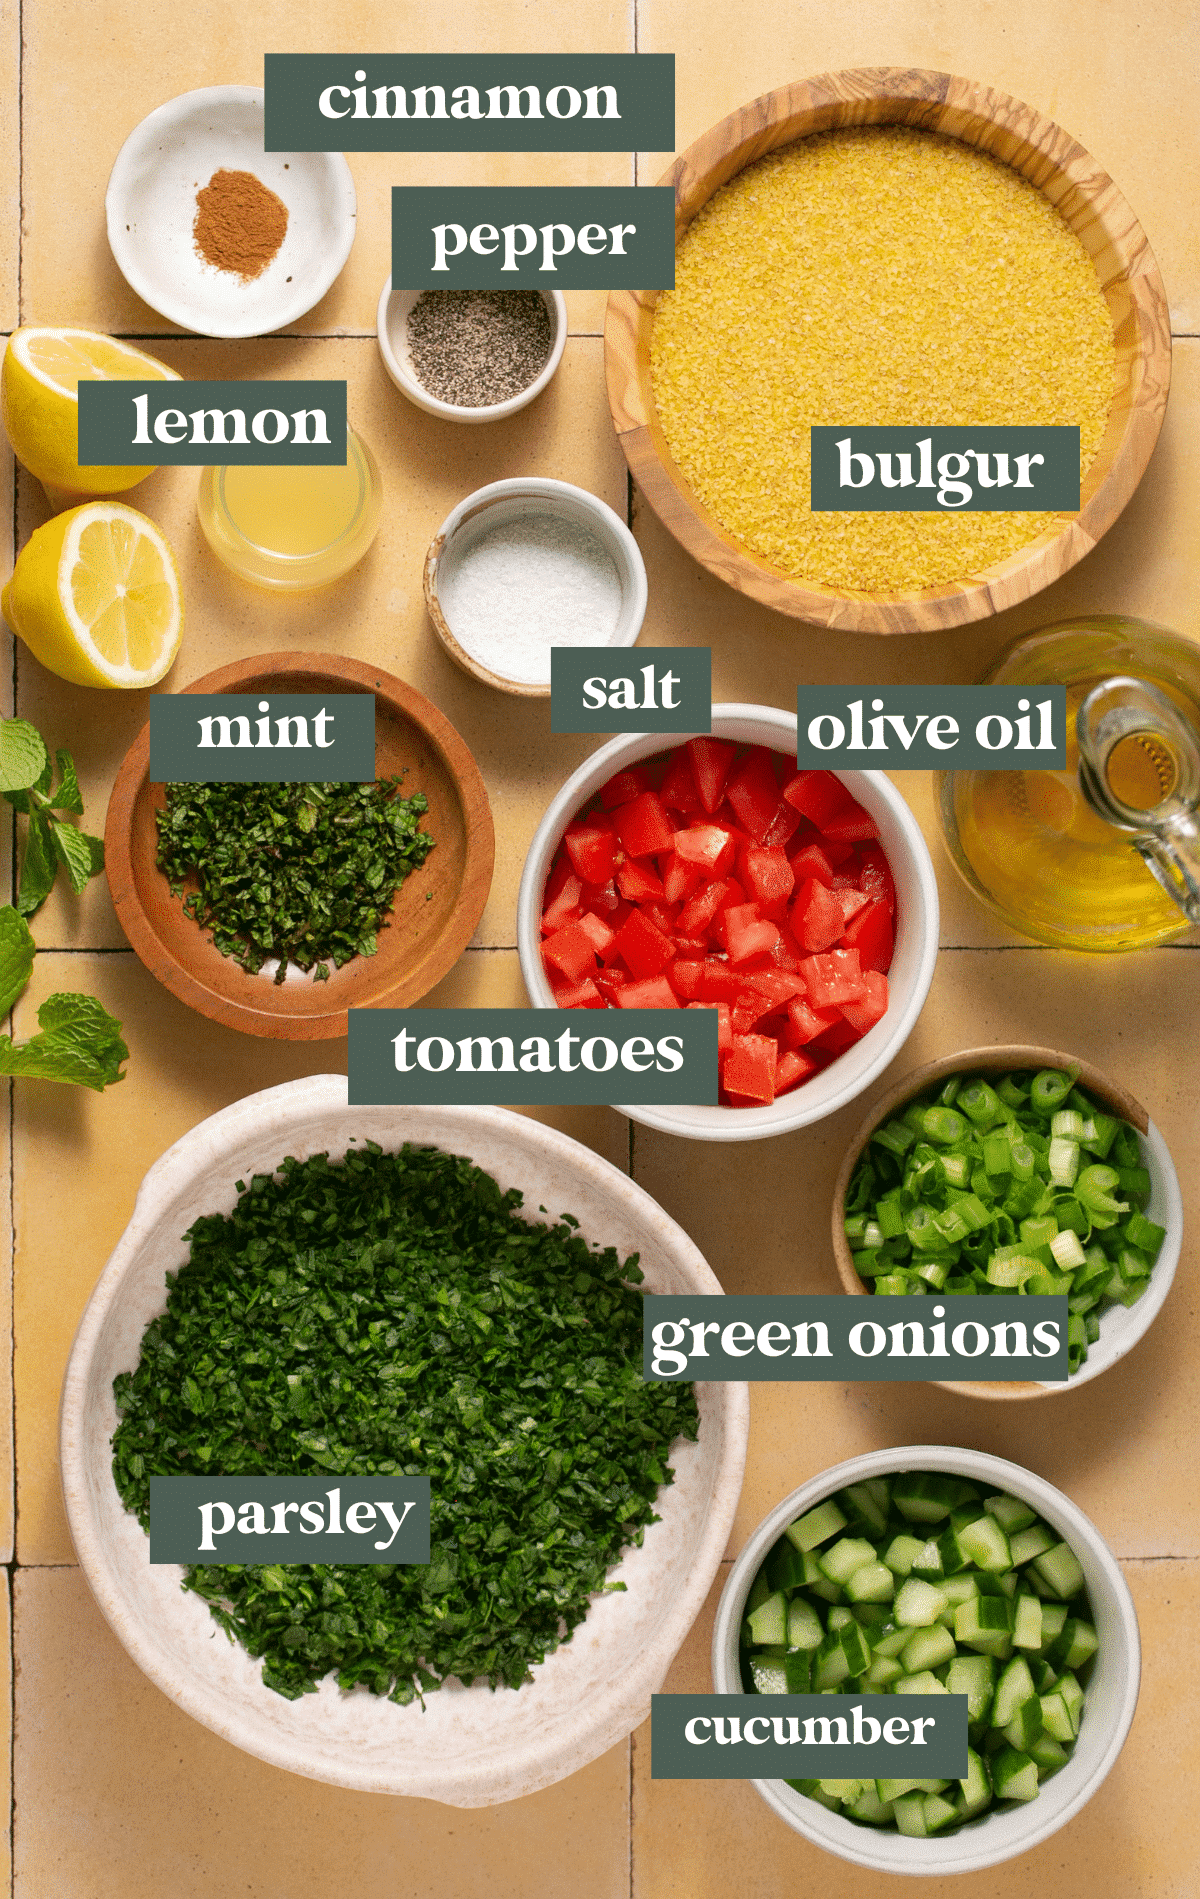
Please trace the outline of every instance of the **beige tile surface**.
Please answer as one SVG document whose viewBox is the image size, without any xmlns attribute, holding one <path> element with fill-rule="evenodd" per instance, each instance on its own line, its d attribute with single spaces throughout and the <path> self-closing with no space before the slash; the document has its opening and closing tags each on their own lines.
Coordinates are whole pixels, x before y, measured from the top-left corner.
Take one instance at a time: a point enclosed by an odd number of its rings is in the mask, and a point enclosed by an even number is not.
<svg viewBox="0 0 1200 1899">
<path fill-rule="evenodd" d="M 708 0 L 638 0 L 638 49 L 676 53 L 677 143 L 680 150 L 724 116 L 762 93 L 816 73 L 860 66 L 909 66 L 957 73 L 1014 96 L 1061 124 L 1102 164 L 1129 200 L 1159 260 L 1177 331 L 1200 331 L 1200 260 L 1190 234 L 1180 186 L 1200 155 L 1195 99 L 1200 23 L 1191 7 L 1163 0 L 1132 8 L 1118 0 L 1083 6 L 1076 0 L 1012 0 L 1006 5 L 949 6 L 942 0 L 830 0 L 824 7 L 762 10 Z M 671 155 L 655 154 L 641 163 L 640 177 L 656 181 Z"/>
<path fill-rule="evenodd" d="M 182 1713 L 136 1669 L 103 1621 L 78 1570 L 20 1571 L 16 1599 L 18 1654 L 16 1876 L 17 1899 L 249 1899 L 298 1899 L 344 1893 L 370 1899 L 558 1899 L 570 1892 L 596 1899 L 624 1899 L 628 1891 L 628 1743 L 551 1790 L 496 1808 L 461 1812 L 432 1802 L 348 1792 L 289 1775 L 239 1752 Z"/>
<path fill-rule="evenodd" d="M 814 1892 L 826 1899 L 877 1899 L 896 1888 L 924 1899 L 1054 1899 L 1193 1899 L 1195 1884 L 1194 1811 L 1178 1792 L 1199 1766 L 1190 1681 L 1171 1653 L 1185 1619 L 1200 1607 L 1200 1562 L 1126 1562 L 1122 1565 L 1135 1602 L 1144 1645 L 1141 1695 L 1131 1734 L 1107 1780 L 1080 1814 L 1042 1846 L 984 1874 L 897 1881 L 849 1866 L 794 1833 L 768 1809 L 748 1783 L 655 1781 L 650 1776 L 649 1728 L 636 1730 L 633 1745 L 633 1899 L 717 1899 L 733 1890 L 764 1899 L 785 1893 Z M 666 1692 L 708 1692 L 712 1622 L 729 1566 L 725 1566 L 665 1684 Z"/>
<path fill-rule="evenodd" d="M 176 330 L 128 288 L 109 251 L 104 224 L 104 196 L 110 170 L 125 139 L 146 114 L 185 91 L 224 84 L 263 85 L 263 51 L 447 51 L 445 10 L 425 0 L 406 5 L 402 14 L 365 0 L 327 10 L 236 10 L 210 0 L 189 9 L 184 31 L 176 8 L 161 1 L 110 0 L 105 6 L 81 8 L 70 0 L 35 0 L 24 15 L 24 204 L 26 236 L 22 313 L 24 322 L 68 324 L 138 334 Z M 350 154 L 358 202 L 357 233 L 349 261 L 332 289 L 295 328 L 305 334 L 374 333 L 377 298 L 391 267 L 390 192 L 394 184 L 631 184 L 633 163 L 625 154 Z M 546 51 L 545 19 L 534 7 L 514 10 L 492 0 L 469 0 L 454 15 L 455 46 L 480 52 Z M 632 51 L 631 13 L 621 0 L 588 0 L 572 8 L 564 51 Z M 61 217 L 63 125 L 71 127 L 76 216 Z M 573 300 L 572 323 L 597 330 L 600 298 L 592 292 Z M 120 84 L 88 85 L 84 75 L 119 69 Z"/>
<path fill-rule="evenodd" d="M 48 995 L 64 989 L 94 994 L 122 1024 L 130 1055 L 125 1082 L 101 1095 L 28 1080 L 16 1080 L 15 1220 L 18 1240 L 15 1278 L 18 1340 L 15 1365 L 19 1492 L 19 1560 L 25 1564 L 73 1562 L 73 1550 L 62 1509 L 57 1460 L 57 1413 L 63 1371 L 78 1319 L 105 1262 L 128 1222 L 141 1179 L 154 1160 L 188 1129 L 227 1103 L 302 1075 L 346 1072 L 346 1042 L 308 1044 L 261 1041 L 209 1023 L 164 992 L 131 954 L 42 954 L 15 1017 L 18 1037 L 36 1032 L 35 1009 Z M 428 999 L 435 1006 L 520 1006 L 525 998 L 514 952 L 470 952 Z M 537 1114 L 625 1169 L 628 1152 L 627 1123 L 606 1107 L 540 1109 Z"/>
<path fill-rule="evenodd" d="M 22 317 L 160 334 L 154 348 L 187 376 L 345 376 L 352 416 L 378 456 L 385 485 L 385 524 L 367 561 L 335 590 L 286 602 L 241 585 L 213 564 L 194 521 L 195 470 L 161 470 L 128 497 L 160 523 L 180 553 L 188 620 L 175 687 L 243 654 L 296 648 L 361 654 L 399 673 L 442 707 L 479 760 L 497 818 L 497 873 L 476 944 L 427 1001 L 454 1006 L 520 1005 L 525 997 L 513 948 L 516 887 L 532 830 L 555 789 L 597 741 L 551 736 L 548 707 L 503 700 L 451 668 L 426 623 L 419 581 L 427 541 L 463 494 L 502 475 L 543 472 L 582 484 L 624 513 L 628 484 L 603 393 L 600 296 L 570 296 L 572 341 L 548 395 L 512 422 L 478 430 L 439 425 L 410 407 L 386 379 L 371 332 L 388 260 L 388 191 L 393 182 L 627 182 L 626 157 L 351 157 L 359 198 L 359 235 L 343 277 L 293 335 L 228 346 L 173 334 L 128 291 L 107 252 L 102 197 L 115 151 L 144 112 L 188 87 L 260 79 L 263 49 L 616 50 L 674 52 L 680 145 L 762 90 L 822 69 L 865 63 L 924 64 L 984 79 L 1059 119 L 1112 171 L 1156 246 L 1180 335 L 1168 422 L 1140 491 L 1094 554 L 1044 595 L 989 623 L 932 637 L 847 640 L 764 611 L 700 572 L 639 501 L 634 523 L 651 578 L 646 642 L 712 645 L 714 697 L 792 706 L 799 681 L 973 680 L 1020 633 L 1079 613 L 1125 611 L 1200 639 L 1195 495 L 1200 484 L 1200 256 L 1194 239 L 1198 22 L 1192 0 L 1013 0 L 954 9 L 943 0 L 847 0 L 770 12 L 743 0 L 603 0 L 517 9 L 471 0 L 448 17 L 427 4 L 235 11 L 127 0 L 0 0 L 0 332 L 18 319 L 18 134 L 23 158 Z M 730 1891 L 875 1899 L 881 1883 L 803 1844 L 745 1786 L 652 1782 L 646 1731 L 625 1747 L 536 1798 L 478 1814 L 336 1791 L 265 1768 L 190 1722 L 139 1674 L 99 1617 L 74 1561 L 59 1498 L 55 1433 L 61 1372 L 77 1320 L 150 1164 L 181 1133 L 224 1104 L 297 1075 L 345 1069 L 345 1044 L 270 1044 L 218 1029 L 167 996 L 127 949 L 102 883 L 77 900 L 57 893 L 35 922 L 42 954 L 16 1024 L 29 1034 L 38 1002 L 59 988 L 95 992 L 126 1025 L 129 1079 L 101 1097 L 23 1080 L 13 1084 L 12 1221 L 6 1205 L 9 1160 L 0 1145 L 0 1560 L 13 1540 L 5 1461 L 14 1365 L 17 1475 L 15 1850 L 16 1899 L 320 1899 L 344 1890 L 377 1899 L 711 1899 Z M 1200 1541 L 1195 1474 L 1200 1136 L 1195 1110 L 1200 946 L 1112 959 L 1069 958 L 1026 943 L 990 920 L 959 883 L 942 850 L 928 776 L 898 774 L 938 866 L 944 947 L 926 1010 L 883 1086 L 930 1056 L 991 1040 L 1036 1039 L 1087 1055 L 1142 1098 L 1171 1146 L 1188 1198 L 1188 1230 L 1173 1294 L 1150 1336 L 1100 1382 L 1035 1403 L 1001 1406 L 917 1385 L 761 1385 L 754 1390 L 747 1475 L 730 1553 L 783 1493 L 827 1465 L 877 1445 L 942 1441 L 986 1448 L 1036 1469 L 1079 1501 L 1123 1560 L 1139 1608 L 1145 1653 L 1142 1703 L 1128 1747 L 1088 1811 L 1039 1851 L 982 1878 L 917 1884 L 941 1899 L 1199 1899 L 1192 1826 Z M 690 1232 L 729 1291 L 832 1291 L 828 1213 L 836 1167 L 867 1102 L 787 1139 L 738 1147 L 680 1143 L 600 1109 L 546 1110 L 544 1117 L 626 1168 Z M 115 769 L 148 714 L 145 695 L 95 694 L 53 680 L 20 648 L 15 707 L 79 760 L 90 829 L 100 831 Z M 0 458 L 0 543 L 46 518 L 42 491 Z M 704 1688 L 714 1594 L 667 1686 Z M 4 1245 L 15 1227 L 15 1357 L 10 1353 Z M 0 634 L 0 714 L 14 675 Z M 641 158 L 643 184 L 666 159 Z M 0 1630 L 0 1678 L 12 1651 Z"/>
</svg>

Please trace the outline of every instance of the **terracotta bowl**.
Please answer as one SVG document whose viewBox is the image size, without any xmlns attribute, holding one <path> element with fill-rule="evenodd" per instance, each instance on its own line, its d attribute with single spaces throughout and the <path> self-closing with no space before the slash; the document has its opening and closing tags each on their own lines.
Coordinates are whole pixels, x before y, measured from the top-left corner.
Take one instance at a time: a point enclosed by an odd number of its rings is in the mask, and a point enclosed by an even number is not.
<svg viewBox="0 0 1200 1899">
<path fill-rule="evenodd" d="M 1088 553 L 1127 503 L 1148 463 L 1165 413 L 1171 362 L 1169 311 L 1156 262 L 1137 220 L 1113 182 L 1067 132 L 1020 101 L 969 80 L 942 73 L 880 67 L 823 74 L 764 95 L 719 123 L 688 148 L 658 182 L 675 187 L 677 240 L 715 191 L 746 166 L 796 139 L 842 127 L 900 122 L 954 137 L 1009 164 L 1052 202 L 1091 255 L 1112 316 L 1116 343 L 1116 388 L 1105 437 L 1083 482 L 1079 514 L 1062 513 L 1038 539 L 978 575 L 928 588 L 887 594 L 845 591 L 798 579 L 742 546 L 700 503 L 671 457 L 655 407 L 650 371 L 650 341 L 658 292 L 614 292 L 607 301 L 605 349 L 609 402 L 618 436 L 635 480 L 660 519 L 692 556 L 727 584 L 778 611 L 823 626 L 870 633 L 918 632 L 959 625 L 1002 611 L 1046 588 Z"/>
<path fill-rule="evenodd" d="M 999 1045 L 964 1051 L 940 1058 L 910 1073 L 874 1105 L 852 1139 L 835 1183 L 832 1217 L 832 1239 L 839 1277 L 846 1293 L 871 1297 L 856 1270 L 844 1230 L 845 1199 L 854 1169 L 873 1132 L 909 1101 L 956 1074 L 1002 1075 L 1016 1070 L 1077 1069 L 1079 1082 L 1108 1112 L 1130 1122 L 1140 1134 L 1144 1161 L 1152 1180 L 1147 1216 L 1167 1230 L 1146 1291 L 1133 1307 L 1113 1306 L 1100 1317 L 1100 1339 L 1089 1347 L 1086 1362 L 1066 1383 L 965 1381 L 930 1381 L 961 1395 L 994 1400 L 1038 1398 L 1073 1390 L 1101 1374 L 1128 1352 L 1148 1330 L 1169 1293 L 1181 1249 L 1183 1217 L 1179 1183 L 1167 1145 L 1142 1104 L 1090 1063 L 1067 1053 L 1033 1045 Z"/>
<path fill-rule="evenodd" d="M 656 1521 L 609 1575 L 625 1589 L 598 1595 L 574 1633 L 516 1691 L 453 1683 L 406 1708 L 363 1691 L 341 1692 L 331 1675 L 312 1693 L 290 1702 L 262 1685 L 261 1663 L 223 1637 L 200 1597 L 182 1592 L 178 1565 L 150 1565 L 148 1538 L 122 1504 L 111 1475 L 111 1437 L 117 1423 L 113 1377 L 137 1366 L 144 1327 L 165 1309 L 166 1279 L 188 1256 L 180 1237 L 200 1214 L 232 1210 L 237 1179 L 275 1170 L 285 1156 L 344 1155 L 353 1136 L 395 1151 L 407 1140 L 467 1156 L 506 1187 L 520 1188 L 530 1218 L 572 1211 L 585 1238 L 639 1254 L 648 1291 L 714 1295 L 722 1289 L 694 1243 L 629 1176 L 578 1143 L 522 1114 L 493 1107 L 348 1107 L 345 1078 L 317 1075 L 254 1094 L 198 1124 L 154 1164 L 141 1185 L 131 1222 L 107 1264 L 81 1320 L 66 1372 L 61 1405 L 61 1468 L 65 1505 L 80 1565 L 110 1626 L 139 1668 L 181 1708 L 234 1745 L 278 1767 L 335 1785 L 474 1808 L 529 1794 L 575 1772 L 621 1741 L 642 1721 L 718 1572 L 739 1498 L 749 1427 L 748 1387 L 739 1383 L 698 1385 L 700 1429 L 696 1443 L 678 1442 L 670 1455 L 675 1481 L 659 1493 Z"/>
<path fill-rule="evenodd" d="M 165 805 L 165 788 L 149 781 L 149 726 L 145 727 L 122 763 L 109 804 L 105 829 L 106 872 L 118 918 L 140 960 L 173 995 L 217 1023 L 274 1039 L 315 1040 L 345 1037 L 350 1007 L 403 1007 L 418 1001 L 450 970 L 474 933 L 489 893 L 494 864 L 494 833 L 487 793 L 478 768 L 459 734 L 427 698 L 394 676 L 357 660 L 311 652 L 261 655 L 214 671 L 184 689 L 190 692 L 371 692 L 376 700 L 376 775 L 406 774 L 402 793 L 425 792 L 430 806 L 423 824 L 438 842 L 424 865 L 402 885 L 373 957 L 357 957 L 320 983 L 294 968 L 279 986 L 266 974 L 251 975 L 216 950 L 209 935 L 188 917 L 157 864 L 156 811 Z"/>
</svg>

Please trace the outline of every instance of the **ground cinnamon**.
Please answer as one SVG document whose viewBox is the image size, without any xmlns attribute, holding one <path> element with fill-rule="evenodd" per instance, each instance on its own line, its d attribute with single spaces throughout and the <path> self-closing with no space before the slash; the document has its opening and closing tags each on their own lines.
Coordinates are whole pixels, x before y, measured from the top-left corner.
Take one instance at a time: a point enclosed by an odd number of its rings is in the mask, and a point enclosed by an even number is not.
<svg viewBox="0 0 1200 1899">
<path fill-rule="evenodd" d="M 245 283 L 259 276 L 278 253 L 287 230 L 289 212 L 281 199 L 248 171 L 220 169 L 196 195 L 197 211 L 193 229 L 195 248 L 214 267 L 238 275 Z"/>
</svg>

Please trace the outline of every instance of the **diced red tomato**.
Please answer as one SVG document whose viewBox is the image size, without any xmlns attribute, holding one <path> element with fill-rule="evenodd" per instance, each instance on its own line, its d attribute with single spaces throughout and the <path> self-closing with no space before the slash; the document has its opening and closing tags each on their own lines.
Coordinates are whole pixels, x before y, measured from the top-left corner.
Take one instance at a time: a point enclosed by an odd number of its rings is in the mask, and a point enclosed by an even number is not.
<svg viewBox="0 0 1200 1899">
<path fill-rule="evenodd" d="M 857 880 L 859 889 L 872 898 L 886 902 L 890 914 L 895 914 L 896 900 L 895 885 L 890 867 L 881 847 L 876 843 L 864 846 L 857 853 L 859 867 Z"/>
<path fill-rule="evenodd" d="M 785 772 L 782 754 L 704 736 L 614 776 L 567 830 L 547 878 L 541 923 L 545 966 L 557 1006 L 569 1009 L 708 1007 L 717 1009 L 722 1101 L 730 1107 L 764 1105 L 826 1067 L 885 1014 L 893 946 L 894 880 L 870 818 L 833 772 Z"/>
<path fill-rule="evenodd" d="M 775 924 L 762 917 L 756 904 L 747 904 L 725 911 L 724 916 L 727 944 L 731 963 L 742 964 L 754 955 L 768 955 L 778 939 L 778 931 Z"/>
<path fill-rule="evenodd" d="M 672 849 L 674 829 L 660 798 L 653 792 L 642 792 L 630 802 L 621 806 L 616 813 L 617 834 L 625 851 L 636 857 L 655 855 Z"/>
<path fill-rule="evenodd" d="M 791 928 L 802 949 L 810 953 L 828 949 L 842 936 L 844 923 L 841 907 L 834 892 L 814 879 L 809 879 L 801 886 L 790 913 Z"/>
<path fill-rule="evenodd" d="M 590 935 L 579 920 L 568 924 L 547 938 L 543 946 L 543 956 L 574 983 L 596 974 L 596 950 Z"/>
<path fill-rule="evenodd" d="M 668 903 L 680 904 L 701 884 L 705 874 L 698 865 L 685 861 L 676 853 L 671 853 L 663 862 L 663 896 Z"/>
<path fill-rule="evenodd" d="M 782 848 L 760 848 L 748 849 L 741 862 L 742 878 L 749 896 L 759 903 L 764 915 L 782 921 L 795 884 L 794 872 Z"/>
<path fill-rule="evenodd" d="M 653 777 L 645 766 L 637 766 L 620 771 L 607 781 L 600 793 L 601 804 L 607 810 L 613 810 L 653 788 Z"/>
<path fill-rule="evenodd" d="M 700 998 L 703 969 L 703 960 L 685 958 L 678 955 L 669 967 L 669 979 L 677 995 L 688 1001 Z"/>
<path fill-rule="evenodd" d="M 617 871 L 616 882 L 621 895 L 632 902 L 660 899 L 665 895 L 662 881 L 651 866 L 633 859 L 626 859 Z"/>
<path fill-rule="evenodd" d="M 592 911 L 585 911 L 580 918 L 576 927 L 587 935 L 597 956 L 604 957 L 606 951 L 615 939 L 615 932 L 605 920 Z"/>
<path fill-rule="evenodd" d="M 796 1050 L 787 1050 L 779 1056 L 775 1076 L 775 1091 L 776 1097 L 796 1086 L 817 1070 L 817 1063 L 808 1055 Z"/>
<path fill-rule="evenodd" d="M 775 1073 L 778 1048 L 773 1038 L 755 1034 L 738 1035 L 735 1030 L 730 1049 L 723 1058 L 721 1069 L 721 1081 L 728 1092 L 742 1095 L 761 1104 L 769 1104 L 775 1097 Z"/>
<path fill-rule="evenodd" d="M 888 984 L 886 975 L 869 969 L 863 975 L 867 993 L 862 1000 L 844 1003 L 841 1008 L 847 1025 L 861 1037 L 883 1017 L 888 1005 Z"/>
<path fill-rule="evenodd" d="M 621 960 L 637 980 L 657 976 L 675 956 L 674 942 L 647 917 L 645 910 L 634 910 L 611 942 L 606 961 Z"/>
<path fill-rule="evenodd" d="M 819 844 L 809 842 L 802 846 L 789 860 L 796 886 L 810 877 L 828 886 L 832 885 L 834 873 L 828 859 Z"/>
<path fill-rule="evenodd" d="M 690 760 L 685 749 L 672 754 L 671 760 L 659 790 L 659 795 L 667 808 L 687 815 L 698 814 L 704 809 L 697 787 Z"/>
<path fill-rule="evenodd" d="M 618 1005 L 627 1008 L 679 1008 L 679 1002 L 665 974 L 646 980 L 629 982 L 619 992 Z"/>
<path fill-rule="evenodd" d="M 810 820 L 823 832 L 827 831 L 828 822 L 850 797 L 833 773 L 822 770 L 800 770 L 783 786 L 782 797 L 795 809 Z"/>
<path fill-rule="evenodd" d="M 808 1000 L 814 1009 L 840 1008 L 846 1002 L 861 1000 L 866 992 L 857 950 L 852 949 L 837 949 L 813 955 L 803 963 L 800 972 L 805 982 Z"/>
<path fill-rule="evenodd" d="M 560 985 L 552 983 L 556 1005 L 560 1008 L 579 1008 L 604 1009 L 607 1005 L 596 984 L 586 977 L 581 983 Z"/>
<path fill-rule="evenodd" d="M 726 796 L 740 823 L 754 840 L 761 840 L 774 819 L 781 800 L 773 762 L 773 756 L 765 747 L 752 747 L 743 759 L 736 764 L 726 786 Z"/>
<path fill-rule="evenodd" d="M 846 804 L 832 815 L 823 828 L 826 836 L 836 841 L 860 842 L 876 839 L 878 832 L 873 819 L 858 802 L 848 797 Z"/>
<path fill-rule="evenodd" d="M 710 815 L 716 811 L 721 802 L 727 777 L 736 755 L 736 745 L 712 736 L 700 736 L 690 739 L 685 746 L 702 806 Z"/>
<path fill-rule="evenodd" d="M 568 875 L 560 883 L 558 891 L 546 905 L 541 922 L 543 934 L 551 934 L 579 916 L 583 887 L 570 866 L 569 859 L 564 857 Z"/>
<path fill-rule="evenodd" d="M 602 814 L 595 814 L 592 818 L 575 820 L 564 835 L 563 843 L 576 872 L 584 884 L 604 885 L 611 881 L 615 875 L 618 845 L 611 820 Z"/>
<path fill-rule="evenodd" d="M 846 925 L 842 940 L 845 947 L 857 949 L 862 969 L 884 973 L 890 968 L 894 949 L 892 918 L 885 901 L 879 900 L 870 903 L 856 914 Z"/>
<path fill-rule="evenodd" d="M 693 1008 L 716 1008 L 718 1020 L 718 1056 L 723 1055 L 732 1045 L 733 1034 L 730 1009 L 726 1003 L 708 1003 L 693 1001 L 686 1006 Z"/>
</svg>

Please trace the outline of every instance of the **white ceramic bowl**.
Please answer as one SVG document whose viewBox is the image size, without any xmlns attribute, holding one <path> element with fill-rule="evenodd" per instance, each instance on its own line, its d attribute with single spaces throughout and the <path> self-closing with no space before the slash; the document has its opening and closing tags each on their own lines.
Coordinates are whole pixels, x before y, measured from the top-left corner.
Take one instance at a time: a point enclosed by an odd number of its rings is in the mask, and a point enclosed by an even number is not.
<svg viewBox="0 0 1200 1899">
<path fill-rule="evenodd" d="M 1100 1101 L 1106 1112 L 1138 1121 L 1138 1138 L 1151 1185 L 1145 1216 L 1165 1229 L 1165 1236 L 1144 1293 L 1131 1307 L 1115 1303 L 1099 1314 L 1100 1339 L 1089 1345 L 1086 1361 L 1066 1382 L 938 1380 L 943 1389 L 983 1400 L 1025 1400 L 1074 1391 L 1120 1361 L 1146 1333 L 1163 1306 L 1173 1282 L 1182 1246 L 1184 1209 L 1178 1177 L 1166 1141 L 1143 1107 L 1091 1064 L 1064 1052 L 1034 1045 L 1000 1045 L 941 1057 L 897 1083 L 866 1117 L 850 1143 L 835 1188 L 832 1217 L 834 1254 L 843 1288 L 853 1295 L 871 1296 L 856 1271 L 844 1235 L 844 1201 L 853 1171 L 873 1132 L 913 1098 L 931 1090 L 952 1075 L 999 1074 L 1017 1070 L 1072 1066 L 1079 1070 L 1079 1087 Z"/>
<path fill-rule="evenodd" d="M 746 1598 L 763 1560 L 786 1526 L 833 1492 L 855 1482 L 905 1471 L 936 1470 L 955 1474 L 1026 1500 L 1069 1543 L 1083 1570 L 1099 1639 L 1079 1736 L 1069 1762 L 1042 1786 L 1035 1801 L 1000 1812 L 987 1812 L 952 1835 L 921 1840 L 857 1824 L 796 1792 L 783 1780 L 757 1780 L 751 1783 L 775 1813 L 808 1839 L 850 1863 L 877 1871 L 930 1877 L 982 1871 L 1029 1850 L 1059 1830 L 1088 1802 L 1113 1766 L 1131 1727 L 1140 1684 L 1140 1638 L 1132 1597 L 1117 1562 L 1095 1525 L 1060 1491 L 1025 1468 L 989 1454 L 944 1446 L 916 1446 L 883 1450 L 850 1459 L 802 1485 L 776 1507 L 748 1539 L 727 1580 L 717 1612 L 712 1645 L 713 1684 L 718 1693 L 742 1693 L 737 1644 Z"/>
<path fill-rule="evenodd" d="M 551 478 L 523 477 L 498 481 L 471 493 L 453 509 L 434 537 L 427 552 L 423 577 L 425 601 L 435 631 L 454 662 L 474 677 L 514 696 L 544 698 L 550 695 L 550 676 L 536 682 L 511 678 L 467 652 L 456 636 L 447 598 L 456 570 L 482 537 L 497 527 L 536 515 L 558 517 L 594 535 L 613 560 L 622 592 L 619 614 L 607 644 L 613 647 L 631 647 L 638 638 L 646 612 L 648 587 L 643 557 L 633 534 L 611 507 L 589 491 Z"/>
<path fill-rule="evenodd" d="M 285 1156 L 343 1155 L 353 1135 L 395 1150 L 407 1139 L 467 1155 L 503 1183 L 523 1190 L 527 1210 L 573 1211 L 585 1237 L 639 1253 L 650 1291 L 718 1293 L 720 1286 L 692 1241 L 627 1176 L 577 1143 L 528 1117 L 497 1108 L 348 1107 L 346 1078 L 318 1075 L 252 1095 L 199 1124 L 164 1154 L 143 1180 L 131 1221 L 95 1288 L 78 1330 L 64 1381 L 60 1425 L 63 1493 L 78 1560 L 109 1624 L 137 1664 L 179 1706 L 232 1743 L 277 1766 L 329 1783 L 375 1792 L 421 1796 L 466 1808 L 528 1794 L 569 1775 L 624 1738 L 644 1717 L 716 1574 L 737 1505 L 748 1432 L 748 1397 L 745 1385 L 699 1385 L 699 1442 L 675 1446 L 675 1481 L 657 1500 L 660 1518 L 612 1572 L 628 1589 L 598 1597 L 571 1639 L 533 1670 L 535 1680 L 516 1691 L 452 1685 L 406 1708 L 361 1691 L 343 1694 L 329 1676 L 316 1692 L 291 1703 L 263 1687 L 259 1662 L 222 1638 L 203 1601 L 181 1591 L 178 1566 L 150 1566 L 148 1538 L 120 1501 L 111 1476 L 112 1378 L 136 1366 L 144 1327 L 165 1308 L 165 1280 L 188 1256 L 180 1237 L 199 1215 L 233 1208 L 236 1179 L 274 1170 Z"/>
<path fill-rule="evenodd" d="M 939 914 L 936 880 L 925 840 L 905 801 L 882 773 L 850 771 L 836 774 L 874 819 L 895 880 L 897 899 L 895 953 L 888 977 L 890 1006 L 880 1022 L 825 1069 L 766 1107 L 623 1105 L 619 1111 L 650 1127 L 691 1138 L 735 1141 L 765 1138 L 806 1126 L 839 1110 L 871 1085 L 896 1056 L 915 1024 L 930 988 L 937 954 Z M 525 864 L 518 899 L 517 932 L 521 970 L 530 999 L 537 1007 L 554 1008 L 554 996 L 542 963 L 540 925 L 543 892 L 551 864 L 568 823 L 617 771 L 685 742 L 685 734 L 617 736 L 589 757 L 557 794 L 537 828 Z M 771 747 L 796 759 L 796 716 L 772 707 L 725 704 L 712 707 L 712 733 L 726 739 Z"/>
<path fill-rule="evenodd" d="M 512 415 L 536 399 L 546 387 L 557 370 L 563 354 L 568 333 L 567 309 L 561 291 L 540 291 L 550 310 L 553 335 L 550 353 L 543 368 L 533 382 L 503 402 L 477 407 L 456 405 L 437 398 L 418 380 L 413 363 L 407 329 L 408 317 L 423 290 L 393 289 L 390 274 L 381 291 L 377 311 L 377 338 L 381 356 L 390 379 L 415 406 L 432 415 L 457 423 L 476 424 L 496 421 Z"/>
<path fill-rule="evenodd" d="M 247 337 L 273 332 L 299 319 L 325 295 L 347 261 L 356 230 L 356 194 L 349 166 L 339 153 L 281 153 L 264 151 L 264 92 L 254 86 L 222 86 L 187 92 L 151 112 L 128 136 L 111 171 L 106 197 L 107 232 L 113 256 L 131 288 L 156 312 L 186 329 L 218 338 Z M 250 171 L 288 206 L 288 227 L 279 252 L 258 277 L 247 282 L 206 262 L 193 244 L 197 192 L 220 169 Z"/>
</svg>

